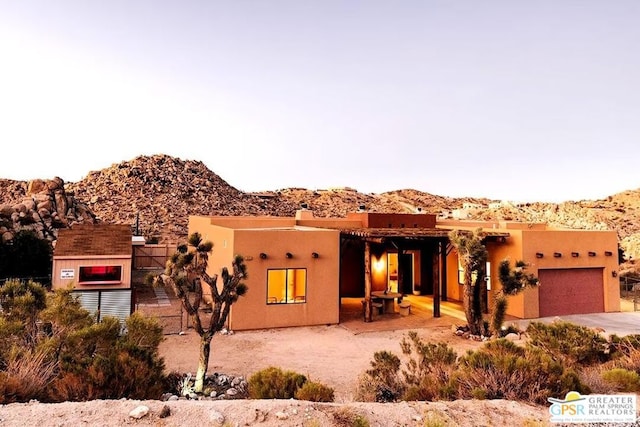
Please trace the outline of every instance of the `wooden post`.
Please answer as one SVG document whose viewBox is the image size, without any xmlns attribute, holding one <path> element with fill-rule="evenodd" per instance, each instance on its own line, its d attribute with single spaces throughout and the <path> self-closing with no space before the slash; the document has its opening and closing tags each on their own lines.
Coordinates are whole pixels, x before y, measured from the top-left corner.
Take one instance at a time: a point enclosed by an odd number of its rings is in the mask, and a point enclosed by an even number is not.
<svg viewBox="0 0 640 427">
<path fill-rule="evenodd" d="M 371 291 L 371 282 L 370 249 L 370 242 L 366 241 L 365 240 L 364 261 L 365 287 L 365 291 L 364 318 L 364 322 L 372 322 L 372 314 Z"/>
<path fill-rule="evenodd" d="M 438 278 L 437 282 L 433 284 L 433 317 L 440 317 L 440 289 L 442 282 L 442 271 L 440 267 L 439 271 Z M 443 250 L 443 246 L 444 246 L 442 242 L 439 242 L 438 247 L 438 255 L 440 259 L 443 255 L 443 251 L 445 252 L 446 252 L 446 248 Z"/>
<path fill-rule="evenodd" d="M 442 256 L 441 261 L 442 265 L 441 268 L 442 276 L 441 301 L 447 301 L 447 249 L 448 243 L 446 240 L 441 242 L 442 248 Z"/>
</svg>

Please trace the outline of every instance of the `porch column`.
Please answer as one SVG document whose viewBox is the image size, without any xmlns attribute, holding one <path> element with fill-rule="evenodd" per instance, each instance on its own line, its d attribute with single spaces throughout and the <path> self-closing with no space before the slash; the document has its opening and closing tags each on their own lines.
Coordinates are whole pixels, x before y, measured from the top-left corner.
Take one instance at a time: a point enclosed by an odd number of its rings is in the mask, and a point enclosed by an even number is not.
<svg viewBox="0 0 640 427">
<path fill-rule="evenodd" d="M 370 247 L 370 242 L 366 241 L 365 240 L 364 260 L 364 276 L 365 285 L 364 312 L 364 322 L 371 322 L 372 320 L 371 288 L 371 278 L 370 255 L 371 252 Z"/>
<path fill-rule="evenodd" d="M 441 291 L 442 297 L 442 301 L 447 301 L 447 249 L 448 243 L 446 240 L 441 242 L 442 250 L 442 256 L 441 260 L 442 266 L 441 265 L 442 277 L 442 286 Z"/>
<path fill-rule="evenodd" d="M 404 294 L 404 273 L 402 261 L 402 257 L 404 252 L 401 242 L 398 242 L 397 247 L 398 252 L 397 263 L 397 292 L 403 294 Z"/>
<path fill-rule="evenodd" d="M 438 278 L 437 282 L 433 284 L 433 317 L 440 317 L 440 289 L 442 281 L 442 271 L 439 271 Z M 438 257 L 441 258 L 443 253 L 442 246 L 442 242 L 438 242 Z"/>
</svg>

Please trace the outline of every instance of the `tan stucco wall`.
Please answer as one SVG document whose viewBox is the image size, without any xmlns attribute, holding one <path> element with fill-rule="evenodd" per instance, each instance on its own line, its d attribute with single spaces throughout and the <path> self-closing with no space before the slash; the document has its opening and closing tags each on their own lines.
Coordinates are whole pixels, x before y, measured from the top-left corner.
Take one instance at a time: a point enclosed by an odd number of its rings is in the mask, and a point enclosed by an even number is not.
<svg viewBox="0 0 640 427">
<path fill-rule="evenodd" d="M 288 230 L 235 230 L 234 245 L 235 252 L 245 256 L 248 273 L 247 283 L 249 290 L 232 308 L 230 328 L 237 330 L 339 323 L 339 232 L 335 230 L 312 230 L 290 229 Z M 307 273 L 306 302 L 297 304 L 277 304 L 267 305 L 267 270 L 271 268 L 275 269 L 292 268 L 305 268 Z M 267 259 L 261 259 L 259 255 L 262 251 L 267 254 Z M 312 258 L 312 252 L 319 253 L 319 258 Z M 286 259 L 287 251 L 294 256 Z"/>
<path fill-rule="evenodd" d="M 560 268 L 603 268 L 604 304 L 604 312 L 611 312 L 620 311 L 619 280 L 617 276 L 618 266 L 618 243 L 617 234 L 612 231 L 584 231 L 562 230 L 550 230 L 546 231 L 523 231 L 523 259 L 531 265 L 530 270 L 537 275 L 539 269 Z M 530 300 L 536 311 L 532 317 L 538 317 L 537 290 L 534 290 L 535 294 Z M 561 257 L 557 258 L 553 256 L 554 252 L 562 253 Z M 538 252 L 543 254 L 543 258 L 535 258 Z M 589 250 L 597 254 L 592 257 L 588 255 Z M 570 252 L 576 252 L 580 255 L 574 258 Z M 605 251 L 611 252 L 610 256 L 605 256 Z M 528 314 L 526 309 L 524 314 Z M 614 278 L 613 271 L 616 275 Z"/>
<path fill-rule="evenodd" d="M 131 256 L 113 257 L 103 257 L 93 256 L 91 257 L 54 257 L 53 261 L 52 280 L 52 289 L 63 289 L 70 286 L 76 289 L 96 290 L 99 289 L 126 289 L 131 287 L 131 273 L 132 261 Z M 79 267 L 90 266 L 102 266 L 100 265 L 117 266 L 122 266 L 122 282 L 118 284 L 82 285 L 78 285 L 79 271 Z M 74 277 L 69 279 L 61 279 L 61 271 L 61 270 L 74 269 Z"/>
<path fill-rule="evenodd" d="M 223 266 L 231 269 L 231 263 L 235 255 L 242 255 L 245 259 L 248 275 L 245 282 L 249 291 L 232 306 L 229 322 L 232 330 L 240 330 L 339 323 L 339 231 L 335 230 L 288 226 L 291 222 L 274 221 L 270 218 L 257 218 L 255 222 L 248 218 L 227 219 L 223 218 L 190 217 L 189 226 L 189 234 L 199 231 L 204 239 L 212 242 L 214 246 L 209 258 L 208 274 L 218 274 Z M 267 305 L 267 270 L 271 268 L 305 268 L 307 272 L 306 303 L 284 304 Z M 261 252 L 267 254 L 266 260 L 260 257 Z M 286 257 L 287 251 L 294 256 L 290 259 Z M 319 254 L 318 258 L 311 257 L 313 252 Z M 271 225 L 277 228 L 263 228 Z M 236 229 L 228 228 L 232 224 Z"/>
</svg>

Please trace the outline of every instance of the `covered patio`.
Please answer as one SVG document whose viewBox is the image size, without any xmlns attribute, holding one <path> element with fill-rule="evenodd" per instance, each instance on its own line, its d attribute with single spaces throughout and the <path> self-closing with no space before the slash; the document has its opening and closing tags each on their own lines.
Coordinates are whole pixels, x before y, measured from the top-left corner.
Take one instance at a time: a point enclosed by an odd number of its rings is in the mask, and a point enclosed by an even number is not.
<svg viewBox="0 0 640 427">
<path fill-rule="evenodd" d="M 404 297 L 411 305 L 411 310 L 409 316 L 404 316 L 399 313 L 386 313 L 380 314 L 376 312 L 373 316 L 374 322 L 364 322 L 361 298 L 342 298 L 340 309 L 340 325 L 355 334 L 381 331 L 391 331 L 409 329 L 419 329 L 429 325 L 439 325 L 446 326 L 447 330 L 453 324 L 461 325 L 467 322 L 461 303 L 449 301 L 441 303 L 441 316 L 437 318 L 433 317 L 433 297 L 409 295 Z"/>
<path fill-rule="evenodd" d="M 432 317 L 440 317 L 443 305 L 447 300 L 448 278 L 458 276 L 457 268 L 452 274 L 447 272 L 448 266 L 447 257 L 453 249 L 449 239 L 450 230 L 427 227 L 409 227 L 367 228 L 341 229 L 340 280 L 341 307 L 347 297 L 359 298 L 361 317 L 365 322 L 373 322 L 374 312 L 384 302 L 383 307 L 393 307 L 394 302 L 392 297 L 396 297 L 397 303 L 401 301 L 410 303 L 413 312 L 430 312 Z M 497 232 L 486 232 L 486 239 L 503 242 L 510 234 Z M 450 286 L 458 286 L 457 280 Z M 391 304 L 386 300 L 392 298 Z M 387 314 L 395 314 L 387 310 Z"/>
</svg>

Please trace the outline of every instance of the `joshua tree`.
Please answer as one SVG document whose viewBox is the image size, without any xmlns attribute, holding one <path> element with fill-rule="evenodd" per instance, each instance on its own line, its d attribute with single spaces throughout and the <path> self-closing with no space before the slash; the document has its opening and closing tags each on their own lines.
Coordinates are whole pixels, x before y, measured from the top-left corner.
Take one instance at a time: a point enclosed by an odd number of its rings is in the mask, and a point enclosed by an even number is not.
<svg viewBox="0 0 640 427">
<path fill-rule="evenodd" d="M 169 259 L 164 275 L 160 276 L 161 280 L 171 285 L 191 319 L 195 330 L 200 335 L 200 353 L 194 388 L 195 392 L 202 392 L 210 354 L 210 344 L 214 335 L 223 329 L 228 317 L 231 306 L 238 298 L 246 293 L 248 287 L 241 281 L 247 277 L 246 267 L 242 256 L 237 255 L 232 263 L 232 270 L 231 274 L 226 267 L 222 268 L 220 276 L 222 284 L 220 288 L 218 282 L 218 275 L 209 276 L 207 270 L 209 254 L 214 246 L 210 241 L 203 242 L 201 235 L 197 232 L 189 235 L 188 244 L 179 246 L 177 252 Z M 207 286 L 210 292 L 212 301 L 210 314 L 205 314 L 201 308 L 204 297 L 203 284 Z M 188 246 L 194 249 L 189 250 Z"/>
<path fill-rule="evenodd" d="M 497 292 L 494 303 L 494 307 L 492 315 L 492 328 L 494 333 L 499 336 L 506 312 L 507 306 L 507 296 L 511 296 L 516 295 L 527 288 L 538 286 L 539 282 L 538 278 L 534 275 L 525 272 L 527 265 L 524 261 L 516 261 L 514 269 L 512 269 L 509 260 L 505 259 L 499 265 L 499 280 L 502 286 L 501 290 Z"/>
<path fill-rule="evenodd" d="M 482 287 L 486 290 L 485 277 L 485 271 L 488 254 L 487 250 L 483 243 L 484 236 L 480 228 L 471 233 L 459 230 L 454 230 L 449 233 L 449 237 L 458 254 L 464 272 L 463 295 L 463 304 L 466 318 L 471 334 L 477 335 L 481 334 L 483 321 L 482 298 Z"/>
</svg>

